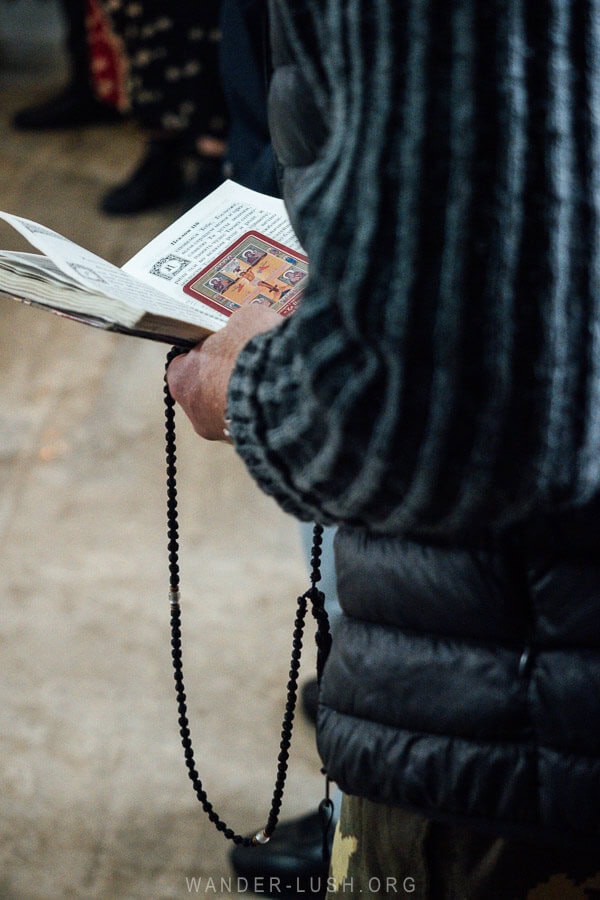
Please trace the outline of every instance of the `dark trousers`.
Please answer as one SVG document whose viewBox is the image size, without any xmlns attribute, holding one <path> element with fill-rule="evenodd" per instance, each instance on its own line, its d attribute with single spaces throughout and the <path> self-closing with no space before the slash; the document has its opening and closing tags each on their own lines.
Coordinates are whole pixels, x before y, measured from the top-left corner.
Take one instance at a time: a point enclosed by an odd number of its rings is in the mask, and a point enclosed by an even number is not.
<svg viewBox="0 0 600 900">
<path fill-rule="evenodd" d="M 267 113 L 268 71 L 268 45 L 267 0 L 223 0 L 221 8 L 221 31 L 222 35 L 220 61 L 222 83 L 230 118 L 228 146 L 228 162 L 232 178 L 250 188 L 275 196 L 280 195 L 269 131 Z"/>
</svg>

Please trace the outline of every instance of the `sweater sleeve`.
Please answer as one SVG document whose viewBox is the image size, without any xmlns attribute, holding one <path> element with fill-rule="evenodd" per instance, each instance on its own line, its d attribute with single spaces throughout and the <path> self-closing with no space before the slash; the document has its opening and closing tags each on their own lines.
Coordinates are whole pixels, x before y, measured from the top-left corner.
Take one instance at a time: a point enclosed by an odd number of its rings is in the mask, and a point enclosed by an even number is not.
<svg viewBox="0 0 600 900">
<path fill-rule="evenodd" d="M 589 28 L 567 0 L 547 0 L 543 17 L 524 1 L 510 4 L 369 0 L 357 4 L 296 2 L 280 4 L 291 47 L 327 102 L 329 136 L 317 160 L 297 177 L 287 206 L 310 259 L 310 281 L 301 309 L 278 329 L 254 339 L 241 354 L 230 383 L 229 410 L 236 447 L 260 486 L 300 518 L 445 537 L 506 525 L 532 513 L 579 503 L 598 493 L 600 482 L 600 348 L 598 223 L 600 147 L 596 62 L 600 55 L 600 28 Z"/>
</svg>

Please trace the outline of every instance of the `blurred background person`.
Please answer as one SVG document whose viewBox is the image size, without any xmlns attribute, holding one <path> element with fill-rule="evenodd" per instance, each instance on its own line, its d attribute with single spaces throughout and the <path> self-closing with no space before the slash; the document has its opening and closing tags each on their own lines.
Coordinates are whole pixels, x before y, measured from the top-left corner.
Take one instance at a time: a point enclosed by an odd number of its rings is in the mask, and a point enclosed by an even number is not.
<svg viewBox="0 0 600 900">
<path fill-rule="evenodd" d="M 219 28 L 220 0 L 207 0 L 201 4 L 191 4 L 183 0 L 141 2 L 121 0 L 100 0 L 114 32 L 122 40 L 129 65 L 129 90 L 131 114 L 144 133 L 146 144 L 142 157 L 128 178 L 107 193 L 100 207 L 108 214 L 127 214 L 141 212 L 165 203 L 182 200 L 188 207 L 222 183 L 227 131 L 227 116 L 219 69 Z"/>
<path fill-rule="evenodd" d="M 181 1 L 144 3 L 116 0 L 61 0 L 68 71 L 67 84 L 52 96 L 16 112 L 11 123 L 20 130 L 41 130 L 71 128 L 119 121 L 127 112 L 140 128 L 145 144 L 141 158 L 124 181 L 107 192 L 100 205 L 103 212 L 110 214 L 131 214 L 147 211 L 175 201 L 189 207 L 221 183 L 227 133 L 227 116 L 219 63 L 220 41 L 220 1 L 210 0 L 198 7 Z"/>
</svg>

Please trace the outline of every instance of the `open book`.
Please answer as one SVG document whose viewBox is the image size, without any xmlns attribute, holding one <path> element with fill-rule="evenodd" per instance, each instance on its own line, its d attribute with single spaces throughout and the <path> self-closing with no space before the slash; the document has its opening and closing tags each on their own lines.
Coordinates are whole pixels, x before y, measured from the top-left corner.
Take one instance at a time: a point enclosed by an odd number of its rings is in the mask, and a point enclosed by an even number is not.
<svg viewBox="0 0 600 900">
<path fill-rule="evenodd" d="M 223 326 L 235 308 L 252 303 L 266 304 L 284 316 L 291 314 L 298 304 L 307 279 L 308 265 L 281 200 L 254 192 L 228 180 L 149 242 L 120 269 L 41 224 L 0 211 L 0 216 L 42 253 L 0 251 L 0 293 L 97 327 L 189 347 Z"/>
</svg>

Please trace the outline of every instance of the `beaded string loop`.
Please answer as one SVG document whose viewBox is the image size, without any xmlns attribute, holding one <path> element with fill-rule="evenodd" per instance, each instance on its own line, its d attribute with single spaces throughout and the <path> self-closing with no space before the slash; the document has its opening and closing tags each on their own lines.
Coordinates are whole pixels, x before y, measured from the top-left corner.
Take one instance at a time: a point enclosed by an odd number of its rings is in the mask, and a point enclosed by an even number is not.
<svg viewBox="0 0 600 900">
<path fill-rule="evenodd" d="M 181 739 L 188 773 L 198 800 L 209 819 L 224 836 L 238 845 L 249 846 L 267 843 L 275 831 L 282 803 L 287 772 L 297 695 L 303 637 L 307 608 L 310 600 L 312 613 L 317 623 L 316 641 L 317 645 L 317 677 L 319 682 L 331 642 L 327 613 L 324 608 L 324 594 L 316 587 L 321 577 L 320 571 L 323 527 L 319 525 L 314 526 L 311 560 L 310 588 L 298 598 L 294 626 L 286 705 L 282 723 L 277 770 L 270 810 L 265 827 L 252 837 L 242 836 L 229 827 L 216 812 L 208 799 L 196 767 L 189 724 L 183 675 L 181 625 L 178 510 L 177 506 L 175 405 L 165 377 L 164 387 L 167 491 L 167 527 L 170 582 L 169 589 L 171 640 L 171 651 Z M 166 369 L 175 356 L 187 351 L 174 346 L 167 355 Z"/>
</svg>

